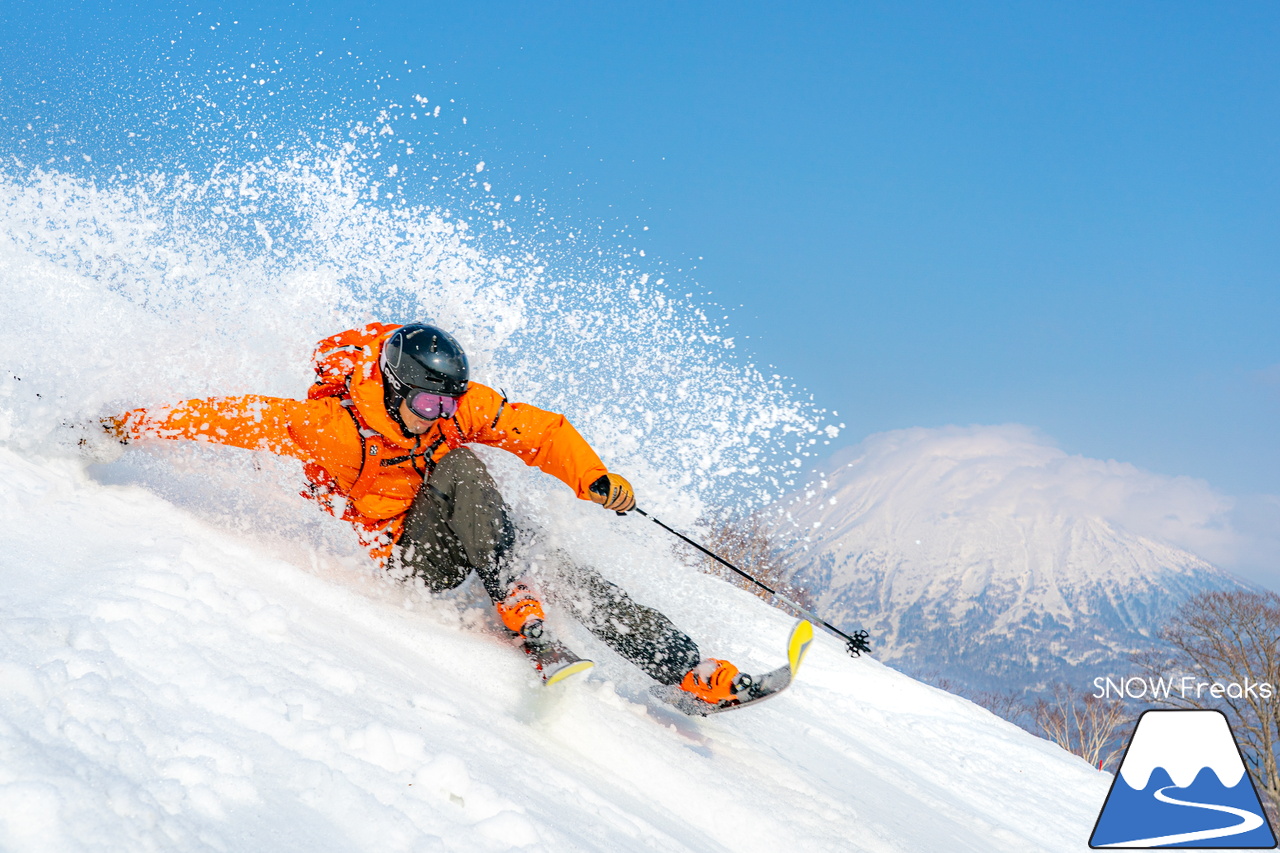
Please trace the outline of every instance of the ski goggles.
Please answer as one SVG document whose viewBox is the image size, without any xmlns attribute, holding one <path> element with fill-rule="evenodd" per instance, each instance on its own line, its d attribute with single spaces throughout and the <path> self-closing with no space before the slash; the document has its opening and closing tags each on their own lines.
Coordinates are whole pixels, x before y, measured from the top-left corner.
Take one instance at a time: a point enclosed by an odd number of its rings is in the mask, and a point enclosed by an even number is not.
<svg viewBox="0 0 1280 853">
<path fill-rule="evenodd" d="M 410 411 L 417 416 L 425 420 L 433 420 L 452 417 L 457 410 L 458 398 L 437 394 L 424 390 L 410 388 L 404 397 Z"/>
</svg>

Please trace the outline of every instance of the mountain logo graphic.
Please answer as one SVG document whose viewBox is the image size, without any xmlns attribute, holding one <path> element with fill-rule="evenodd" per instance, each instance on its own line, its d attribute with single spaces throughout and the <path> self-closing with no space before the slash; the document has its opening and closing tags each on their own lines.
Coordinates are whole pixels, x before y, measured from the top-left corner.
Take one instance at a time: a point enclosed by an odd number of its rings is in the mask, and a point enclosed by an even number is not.
<svg viewBox="0 0 1280 853">
<path fill-rule="evenodd" d="M 1089 845 L 1092 849 L 1115 848 L 1142 849 L 1192 847 L 1197 848 L 1268 849 L 1276 847 L 1276 841 L 1225 715 L 1215 710 L 1149 710 L 1142 714 L 1098 818 Z"/>
</svg>

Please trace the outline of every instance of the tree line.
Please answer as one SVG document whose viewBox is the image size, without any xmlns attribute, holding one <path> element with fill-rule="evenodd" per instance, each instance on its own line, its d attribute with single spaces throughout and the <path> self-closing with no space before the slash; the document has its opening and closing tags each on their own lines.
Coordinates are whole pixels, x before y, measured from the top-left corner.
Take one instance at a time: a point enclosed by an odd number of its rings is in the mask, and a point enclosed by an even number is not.
<svg viewBox="0 0 1280 853">
<path fill-rule="evenodd" d="M 1052 741 L 1101 769 L 1116 771 L 1141 711 L 1156 707 L 1223 711 L 1242 750 L 1247 768 L 1274 824 L 1280 812 L 1280 765 L 1276 756 L 1280 741 L 1280 655 L 1280 594 L 1240 590 L 1205 592 L 1189 599 L 1159 633 L 1163 646 L 1133 656 L 1136 674 L 1150 684 L 1162 679 L 1174 689 L 1149 692 L 1137 702 L 1107 696 L 1103 691 L 1062 684 L 1031 701 L 1018 694 L 989 692 L 968 697 L 998 715 Z M 955 687 L 944 682 L 944 690 Z"/>
</svg>

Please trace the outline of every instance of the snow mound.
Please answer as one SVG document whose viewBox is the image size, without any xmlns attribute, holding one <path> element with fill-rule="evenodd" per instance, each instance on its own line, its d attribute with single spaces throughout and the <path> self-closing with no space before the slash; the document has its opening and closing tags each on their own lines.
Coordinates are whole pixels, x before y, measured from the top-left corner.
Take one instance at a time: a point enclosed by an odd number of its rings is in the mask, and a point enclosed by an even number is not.
<svg viewBox="0 0 1280 853">
<path fill-rule="evenodd" d="M 138 485 L 106 485 L 111 470 L 0 450 L 0 757 L 0 847 L 10 853 L 67 851 L 678 850 L 1078 850 L 1085 842 L 1111 777 L 957 697 L 919 684 L 870 660 L 851 660 L 828 638 L 818 638 L 798 685 L 759 709 L 693 721 L 646 700 L 644 679 L 577 632 L 573 642 L 602 661 L 599 674 L 556 689 L 541 689 L 522 655 L 499 638 L 493 617 L 463 596 L 434 598 L 312 549 L 284 550 L 264 532 L 222 529 Z M 790 620 L 744 593 L 702 575 L 693 581 L 760 661 L 777 661 Z M 702 640 L 719 619 L 679 617 Z"/>
</svg>

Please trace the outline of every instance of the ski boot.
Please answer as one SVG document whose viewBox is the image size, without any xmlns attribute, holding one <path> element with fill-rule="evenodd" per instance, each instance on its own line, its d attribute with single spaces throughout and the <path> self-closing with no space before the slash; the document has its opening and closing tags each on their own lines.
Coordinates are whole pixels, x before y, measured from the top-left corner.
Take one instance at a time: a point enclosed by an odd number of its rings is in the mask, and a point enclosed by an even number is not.
<svg viewBox="0 0 1280 853">
<path fill-rule="evenodd" d="M 503 624 L 519 639 L 519 643 L 546 684 L 551 684 L 595 666 L 592 661 L 581 658 L 552 636 L 545 624 L 545 616 L 541 602 L 530 582 L 524 577 L 510 583 L 506 598 L 495 605 Z"/>
<path fill-rule="evenodd" d="M 506 597 L 495 604 L 498 613 L 505 626 L 514 633 L 523 635 L 526 623 L 535 620 L 540 623 L 546 618 L 541 602 L 530 581 L 523 577 L 512 581 L 508 586 Z"/>
<path fill-rule="evenodd" d="M 788 661 L 786 665 L 756 676 L 740 673 L 735 666 L 727 661 L 711 658 L 704 659 L 687 673 L 679 685 L 660 684 L 651 688 L 651 692 L 661 700 L 692 716 L 703 716 L 746 707 L 778 695 L 790 686 L 813 639 L 813 627 L 807 620 L 801 620 L 793 627 L 787 646 Z"/>
<path fill-rule="evenodd" d="M 751 675 L 740 672 L 731 662 L 707 657 L 689 671 L 679 685 L 679 689 L 700 701 L 717 708 L 733 706 L 756 698 L 756 681 Z"/>
</svg>

